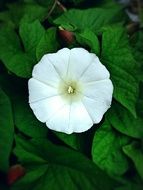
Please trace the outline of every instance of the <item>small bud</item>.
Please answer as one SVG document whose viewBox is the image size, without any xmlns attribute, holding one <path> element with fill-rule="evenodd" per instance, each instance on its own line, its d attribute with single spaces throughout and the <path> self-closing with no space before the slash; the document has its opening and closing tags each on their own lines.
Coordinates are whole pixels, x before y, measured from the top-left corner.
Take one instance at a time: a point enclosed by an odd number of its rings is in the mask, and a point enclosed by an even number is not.
<svg viewBox="0 0 143 190">
<path fill-rule="evenodd" d="M 12 184 L 21 177 L 25 175 L 25 168 L 18 164 L 12 166 L 11 167 L 8 172 L 7 181 L 8 185 L 11 185 Z"/>
<path fill-rule="evenodd" d="M 65 40 L 63 41 L 69 44 L 73 43 L 74 39 L 74 35 L 73 32 L 68 31 L 64 29 L 60 26 L 59 29 L 59 34 L 62 40 Z"/>
</svg>

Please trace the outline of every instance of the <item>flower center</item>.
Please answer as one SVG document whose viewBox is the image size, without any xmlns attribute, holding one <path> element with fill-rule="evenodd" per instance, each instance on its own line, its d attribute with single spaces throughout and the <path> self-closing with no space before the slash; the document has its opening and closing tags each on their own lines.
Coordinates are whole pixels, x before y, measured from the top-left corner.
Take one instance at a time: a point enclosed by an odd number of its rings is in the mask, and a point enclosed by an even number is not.
<svg viewBox="0 0 143 190">
<path fill-rule="evenodd" d="M 81 93 L 83 89 L 81 83 L 80 85 L 79 81 L 68 80 L 64 80 L 66 81 L 65 84 L 62 80 L 59 86 L 59 93 L 60 93 L 62 98 L 66 101 L 71 102 L 71 100 L 73 101 L 77 101 L 82 97 L 82 93 Z"/>
<path fill-rule="evenodd" d="M 76 91 L 75 90 L 72 86 L 68 86 L 67 92 L 69 93 L 67 94 L 72 94 Z"/>
</svg>

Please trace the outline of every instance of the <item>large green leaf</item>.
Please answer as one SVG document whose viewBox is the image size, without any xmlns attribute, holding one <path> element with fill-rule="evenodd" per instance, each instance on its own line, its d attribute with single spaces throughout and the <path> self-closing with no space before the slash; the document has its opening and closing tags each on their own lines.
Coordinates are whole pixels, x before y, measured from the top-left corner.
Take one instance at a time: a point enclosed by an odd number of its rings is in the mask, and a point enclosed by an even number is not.
<svg viewBox="0 0 143 190">
<path fill-rule="evenodd" d="M 143 108 L 142 110 L 143 106 L 143 80 L 141 83 L 140 81 L 139 90 L 139 95 L 137 103 L 137 112 L 139 116 L 139 117 L 143 118 Z"/>
<path fill-rule="evenodd" d="M 7 11 L 0 12 L 0 22 L 4 24 L 4 23 L 13 27 L 14 27 L 14 24 L 10 17 L 9 12 L 10 11 L 5 10 Z"/>
<path fill-rule="evenodd" d="M 57 39 L 56 36 L 56 28 L 52 27 L 53 28 L 49 28 L 42 37 L 39 42 L 36 48 L 36 55 L 38 61 L 44 54 L 49 53 L 56 52 L 58 45 Z"/>
<path fill-rule="evenodd" d="M 143 185 L 142 181 L 140 184 L 132 183 L 132 182 L 128 184 L 117 188 L 114 190 L 142 190 Z"/>
<path fill-rule="evenodd" d="M 14 126 L 12 114 L 12 110 L 10 101 L 8 97 L 3 91 L 0 87 L 0 156 L 1 154 L 0 161 L 0 170 L 4 172 L 8 172 L 7 171 L 9 167 L 9 158 L 11 151 L 13 142 L 14 132 Z"/>
<path fill-rule="evenodd" d="M 18 27 L 20 22 L 23 21 L 33 21 L 37 19 L 41 21 L 44 20 L 44 19 L 47 14 L 47 12 L 50 7 L 43 7 L 35 3 L 36 2 L 30 3 L 24 3 L 20 2 L 22 3 L 15 3 L 9 4 L 7 5 L 9 10 L 8 12 L 8 16 L 9 20 L 11 20 L 16 26 L 17 27 Z"/>
<path fill-rule="evenodd" d="M 45 30 L 44 29 L 38 20 L 35 21 L 31 23 L 23 22 L 22 22 L 20 26 L 20 35 L 22 39 L 24 46 L 26 52 L 32 56 L 36 61 L 36 48 L 39 43 L 41 39 L 42 38 L 43 38 L 45 34 Z"/>
<path fill-rule="evenodd" d="M 127 144 L 129 140 L 126 136 L 121 135 L 115 131 L 114 130 L 110 125 L 108 121 L 105 121 L 101 127 L 95 132 L 95 135 L 93 140 L 92 149 L 92 156 L 93 160 L 100 168 L 104 170 L 112 176 L 116 176 L 115 177 L 122 175 L 127 171 L 129 167 L 128 162 L 125 155 L 123 154 L 122 150 L 122 146 Z"/>
<path fill-rule="evenodd" d="M 92 52 L 99 56 L 100 52 L 100 48 L 99 41 L 97 37 L 94 32 L 93 32 L 90 30 L 87 29 L 85 30 L 84 31 L 80 33 L 76 33 L 76 39 L 79 44 L 86 48 L 86 47 L 90 48 Z"/>
<path fill-rule="evenodd" d="M 138 70 L 137 69 L 137 74 L 136 74 L 139 79 L 143 81 L 143 74 L 142 76 L 143 70 L 143 55 L 142 57 L 143 53 L 143 48 L 142 44 L 143 38 L 143 32 L 141 31 L 137 32 L 136 32 L 131 39 L 131 44 L 133 47 L 133 54 L 137 62 Z"/>
<path fill-rule="evenodd" d="M 139 117 L 135 118 L 133 116 L 128 110 L 118 103 L 117 102 L 113 102 L 112 107 L 112 109 L 110 109 L 107 115 L 107 117 L 111 125 L 116 129 L 122 133 L 129 136 L 136 138 L 143 138 L 143 118 Z"/>
<path fill-rule="evenodd" d="M 28 95 L 26 90 L 25 90 L 27 87 L 27 81 L 26 81 L 22 79 L 18 79 L 15 77 L 14 77 L 2 75 L 0 77 L 0 83 L 2 87 L 9 96 L 11 99 L 12 104 L 13 108 L 13 112 L 14 122 L 15 126 L 17 127 L 19 131 L 31 137 L 46 137 L 47 135 L 48 129 L 45 124 L 42 123 L 37 120 L 29 106 L 28 101 Z"/>
<path fill-rule="evenodd" d="M 53 0 L 35 0 L 38 4 L 43 6 L 44 7 L 48 7 L 52 8 L 53 4 L 54 6 L 55 1 Z"/>
<path fill-rule="evenodd" d="M 84 134 L 76 134 L 76 133 L 68 135 L 64 133 L 55 132 L 53 133 L 57 135 L 56 136 L 66 144 L 76 150 L 80 151 L 84 151 L 83 148 L 85 143 L 84 143 L 86 139 L 85 138 L 83 135 Z"/>
<path fill-rule="evenodd" d="M 48 129 L 45 124 L 42 123 L 38 121 L 36 117 L 34 115 L 28 103 L 27 97 L 23 96 L 23 97 L 18 96 L 14 99 L 13 100 L 13 107 L 14 111 L 15 125 L 20 131 L 29 136 L 34 137 L 46 137 L 47 135 Z"/>
<path fill-rule="evenodd" d="M 23 77 L 30 77 L 34 62 L 33 58 L 32 58 L 23 52 L 21 47 L 19 39 L 15 31 L 12 29 L 8 27 L 2 27 L 4 28 L 0 29 L 0 58 L 8 70 L 12 72 L 18 76 Z"/>
<path fill-rule="evenodd" d="M 133 143 L 125 146 L 123 148 L 124 153 L 131 158 L 134 163 L 135 166 L 141 178 L 143 179 L 143 151 L 141 149 L 140 145 L 138 143 L 134 142 Z"/>
<path fill-rule="evenodd" d="M 111 75 L 111 79 L 113 83 L 114 87 L 114 94 L 115 99 L 128 109 L 135 117 L 136 115 L 136 111 L 135 107 L 138 95 L 138 85 L 137 81 L 135 77 L 135 61 L 128 43 L 128 37 L 124 30 L 120 27 L 115 26 L 117 27 L 107 27 L 103 33 L 102 40 L 102 62 L 105 64 Z"/>
<path fill-rule="evenodd" d="M 75 9 L 71 9 L 55 20 L 54 23 L 58 25 L 65 26 L 70 25 L 74 27 L 75 29 L 82 30 L 88 29 L 92 30 L 97 33 L 98 32 L 102 29 L 101 28 L 109 24 L 111 24 L 117 21 L 121 21 L 120 20 L 122 16 L 121 8 L 118 6 L 117 6 L 110 8 L 106 9 L 102 8 L 93 8 L 82 10 Z M 67 27 L 66 29 L 68 29 Z"/>
<path fill-rule="evenodd" d="M 16 137 L 16 147 L 15 152 L 19 160 L 27 170 L 26 175 L 20 180 L 13 185 L 12 190 L 16 190 L 18 189 L 23 190 L 27 189 L 36 190 L 57 190 L 61 189 L 64 190 L 68 189 L 72 190 L 83 189 L 93 190 L 94 189 L 99 190 L 105 188 L 111 190 L 115 185 L 114 181 L 112 180 L 89 160 L 81 154 L 72 150 L 52 144 L 48 140 L 44 139 L 34 139 L 30 141 L 25 140 L 19 137 Z M 104 184 L 103 182 L 104 179 Z"/>
</svg>

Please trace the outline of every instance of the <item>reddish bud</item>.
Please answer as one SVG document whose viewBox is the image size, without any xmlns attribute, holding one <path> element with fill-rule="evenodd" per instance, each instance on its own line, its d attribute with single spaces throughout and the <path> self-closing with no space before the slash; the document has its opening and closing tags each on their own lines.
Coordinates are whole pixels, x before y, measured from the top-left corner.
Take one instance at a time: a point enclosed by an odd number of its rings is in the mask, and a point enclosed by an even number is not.
<svg viewBox="0 0 143 190">
<path fill-rule="evenodd" d="M 68 43 L 69 44 L 73 43 L 74 39 L 74 35 L 73 32 L 68 31 L 64 29 L 61 27 L 59 27 L 59 34 L 62 40 L 63 38 L 64 42 Z"/>
<path fill-rule="evenodd" d="M 24 169 L 21 165 L 17 164 L 18 165 L 11 166 L 11 167 L 8 172 L 7 181 L 8 185 L 11 185 L 12 184 L 21 177 L 25 175 L 25 167 Z"/>
</svg>

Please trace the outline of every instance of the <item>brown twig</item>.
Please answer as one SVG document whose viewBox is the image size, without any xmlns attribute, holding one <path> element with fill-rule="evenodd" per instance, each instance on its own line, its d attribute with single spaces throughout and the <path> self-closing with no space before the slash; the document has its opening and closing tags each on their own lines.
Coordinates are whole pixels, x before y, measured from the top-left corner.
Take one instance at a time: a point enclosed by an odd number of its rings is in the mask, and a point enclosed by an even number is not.
<svg viewBox="0 0 143 190">
<path fill-rule="evenodd" d="M 62 9 L 65 13 L 67 11 L 66 7 L 62 4 L 61 5 L 60 1 L 56 0 L 57 5 L 61 8 L 61 11 Z"/>
<path fill-rule="evenodd" d="M 46 19 L 49 18 L 49 17 L 52 13 L 56 7 L 56 6 L 60 6 L 58 7 L 64 12 L 68 11 L 67 10 L 66 7 L 57 0 L 55 0 L 46 18 Z"/>
</svg>

